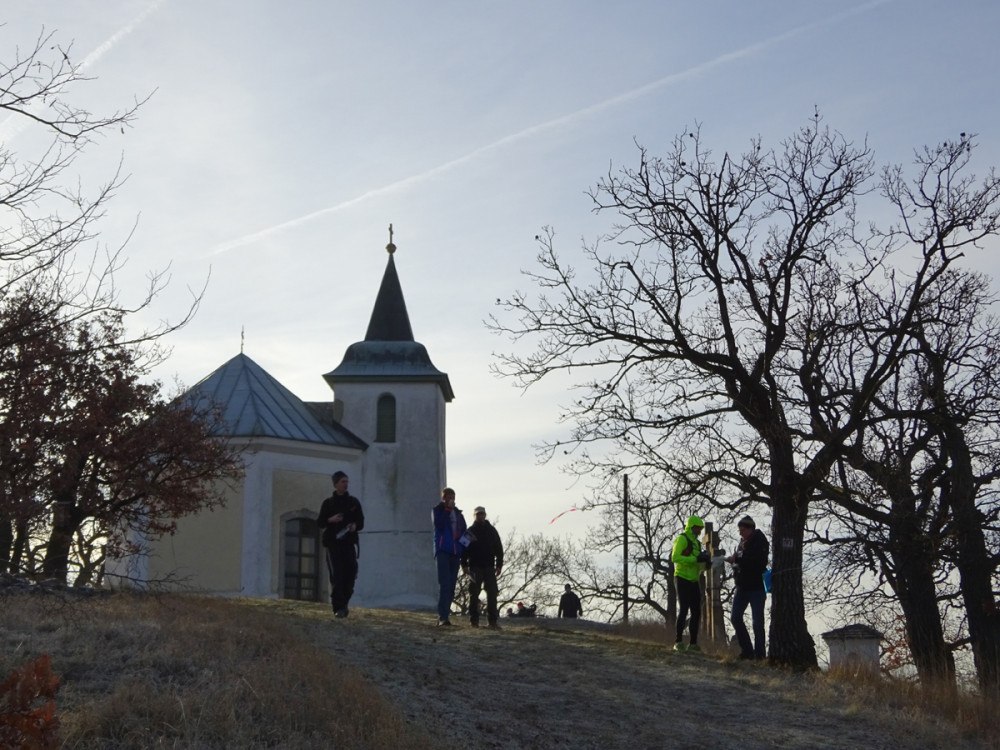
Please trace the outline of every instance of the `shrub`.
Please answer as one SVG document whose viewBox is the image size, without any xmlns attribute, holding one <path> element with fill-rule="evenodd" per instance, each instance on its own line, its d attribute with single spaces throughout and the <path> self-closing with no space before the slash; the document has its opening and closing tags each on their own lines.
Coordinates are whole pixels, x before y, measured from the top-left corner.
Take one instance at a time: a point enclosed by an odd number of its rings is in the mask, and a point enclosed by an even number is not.
<svg viewBox="0 0 1000 750">
<path fill-rule="evenodd" d="M 13 672 L 0 686 L 0 746 L 21 748 L 25 750 L 48 750 L 60 747 L 58 735 L 59 722 L 55 714 L 55 695 L 59 688 L 59 678 L 52 672 L 50 656 L 45 655 Z M 46 700 L 42 705 L 35 705 L 41 700 Z"/>
</svg>

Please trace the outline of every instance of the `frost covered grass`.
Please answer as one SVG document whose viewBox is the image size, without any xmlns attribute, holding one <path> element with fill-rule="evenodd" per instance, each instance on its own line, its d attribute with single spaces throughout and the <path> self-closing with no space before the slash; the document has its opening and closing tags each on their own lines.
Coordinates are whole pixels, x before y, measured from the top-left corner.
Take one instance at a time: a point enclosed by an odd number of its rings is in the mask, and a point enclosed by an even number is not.
<svg viewBox="0 0 1000 750">
<path fill-rule="evenodd" d="M 235 601 L 204 597 L 113 594 L 76 599 L 70 592 L 6 596 L 0 609 L 0 676 L 48 653 L 61 684 L 56 700 L 60 737 L 65 748 L 312 748 L 322 746 L 345 748 L 428 748 L 427 740 L 355 669 L 341 665 L 331 653 L 308 642 L 282 615 Z"/>
<path fill-rule="evenodd" d="M 393 748 L 421 750 L 454 742 L 455 726 L 471 733 L 479 750 L 531 747 L 608 748 L 629 735 L 631 747 L 661 747 L 665 736 L 698 736 L 708 717 L 718 745 L 747 748 L 806 747 L 828 750 L 879 747 L 912 750 L 977 750 L 998 747 L 997 705 L 962 692 L 935 690 L 860 674 L 791 671 L 736 660 L 727 649 L 704 644 L 700 655 L 672 651 L 672 633 L 660 623 L 635 621 L 626 627 L 548 619 L 503 621 L 502 631 L 472 628 L 462 621 L 442 633 L 432 613 L 354 608 L 347 620 L 333 620 L 327 605 L 285 600 L 229 600 L 191 596 L 110 594 L 83 598 L 60 592 L 4 596 L 0 611 L 0 678 L 48 653 L 62 684 L 55 701 L 63 748 Z M 754 717 L 749 725 L 732 717 Z"/>
<path fill-rule="evenodd" d="M 874 708 L 884 710 L 911 722 L 913 728 L 926 732 L 928 737 L 939 734 L 942 728 L 954 730 L 964 737 L 982 740 L 990 747 L 1000 747 L 1000 702 L 981 695 L 975 690 L 965 690 L 942 684 L 923 684 L 914 680 L 902 680 L 864 669 L 840 669 L 794 674 L 786 670 L 770 668 L 756 671 L 750 678 L 769 691 L 794 695 L 817 705 L 838 705 L 845 715 L 858 717 L 869 716 Z M 612 632 L 622 637 L 660 644 L 671 644 L 674 639 L 674 631 L 660 620 L 640 620 L 613 626 Z M 700 644 L 704 653 L 728 663 L 736 661 L 736 652 L 727 645 L 710 642 Z"/>
</svg>

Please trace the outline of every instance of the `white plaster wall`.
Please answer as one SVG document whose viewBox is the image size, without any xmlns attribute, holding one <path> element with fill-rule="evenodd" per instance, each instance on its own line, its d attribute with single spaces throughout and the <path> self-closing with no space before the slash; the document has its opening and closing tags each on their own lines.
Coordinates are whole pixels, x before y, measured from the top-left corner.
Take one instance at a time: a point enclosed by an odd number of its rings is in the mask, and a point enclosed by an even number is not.
<svg viewBox="0 0 1000 750">
<path fill-rule="evenodd" d="M 337 384 L 336 397 L 344 403 L 343 425 L 369 443 L 364 466 L 364 494 L 353 492 L 362 501 L 366 518 L 365 528 L 360 537 L 359 575 L 353 602 L 360 606 L 391 606 L 414 608 L 434 608 L 437 596 L 436 571 L 433 556 L 433 532 L 430 509 L 440 500 L 440 492 L 446 482 L 445 449 L 445 401 L 437 383 L 365 383 Z M 396 398 L 396 443 L 374 443 L 378 398 L 387 392 Z"/>
<path fill-rule="evenodd" d="M 144 588 L 149 584 L 165 589 L 230 594 L 239 592 L 241 542 L 240 538 L 243 485 L 223 489 L 225 500 L 221 506 L 178 519 L 175 533 L 152 540 L 133 538 L 146 550 L 138 555 L 113 562 L 110 572 L 113 577 L 117 573 L 127 577 L 119 581 L 123 585 Z"/>
</svg>

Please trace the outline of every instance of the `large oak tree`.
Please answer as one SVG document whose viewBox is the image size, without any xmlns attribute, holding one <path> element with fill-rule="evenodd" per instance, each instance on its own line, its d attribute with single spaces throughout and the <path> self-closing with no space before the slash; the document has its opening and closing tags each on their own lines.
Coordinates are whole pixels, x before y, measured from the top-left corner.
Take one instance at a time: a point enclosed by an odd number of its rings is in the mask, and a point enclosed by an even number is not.
<svg viewBox="0 0 1000 750">
<path fill-rule="evenodd" d="M 499 301 L 508 314 L 492 318 L 493 329 L 534 345 L 499 356 L 497 369 L 526 386 L 561 370 L 588 376 L 567 412 L 573 433 L 548 448 L 574 448 L 572 470 L 608 472 L 623 454 L 696 486 L 725 479 L 744 501 L 764 502 L 772 508 L 773 597 L 770 639 L 772 659 L 785 663 L 814 666 L 817 654 L 805 620 L 802 573 L 804 535 L 811 505 L 847 445 L 869 417 L 872 400 L 894 372 L 911 341 L 918 313 L 937 282 L 969 247 L 997 233 L 1000 186 L 991 173 L 981 184 L 964 174 L 972 144 L 967 136 L 917 154 L 917 177 L 910 184 L 892 167 L 877 174 L 870 151 L 825 128 L 818 116 L 774 149 L 755 139 L 741 156 L 712 156 L 697 130 L 677 136 L 667 157 L 656 158 L 640 147 L 638 167 L 610 173 L 591 194 L 597 210 L 617 213 L 618 222 L 612 235 L 584 249 L 584 277 L 558 255 L 551 231 L 541 235 L 537 268 L 526 272 L 538 290 Z M 855 311 L 844 317 L 852 298 L 838 292 L 816 301 L 823 284 L 844 292 L 856 281 L 883 278 L 892 297 L 894 326 L 860 329 Z M 834 409 L 820 408 L 828 393 L 823 369 L 836 345 L 863 351 L 866 363 Z M 859 219 L 860 206 L 876 202 L 876 192 L 889 200 L 880 205 L 896 212 L 896 220 L 884 229 Z M 905 278 L 894 276 L 902 257 L 908 259 Z M 619 450 L 606 454 L 593 447 L 612 442 Z"/>
</svg>

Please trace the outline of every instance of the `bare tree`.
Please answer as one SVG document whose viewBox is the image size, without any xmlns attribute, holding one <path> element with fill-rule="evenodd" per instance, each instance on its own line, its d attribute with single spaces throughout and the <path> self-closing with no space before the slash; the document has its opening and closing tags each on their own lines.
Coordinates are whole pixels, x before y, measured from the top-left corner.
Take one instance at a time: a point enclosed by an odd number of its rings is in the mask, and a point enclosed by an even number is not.
<svg viewBox="0 0 1000 750">
<path fill-rule="evenodd" d="M 66 581 L 71 546 L 89 521 L 110 543 L 121 545 L 126 530 L 154 537 L 172 531 L 179 517 L 220 501 L 218 482 L 237 477 L 241 469 L 236 450 L 219 436 L 217 415 L 209 408 L 163 400 L 158 383 L 145 383 L 142 350 L 138 344 L 122 345 L 124 313 L 107 313 L 55 327 L 43 325 L 42 330 L 0 354 L 0 457 L 0 496 L 5 499 L 7 515 L 21 522 L 52 518 L 42 570 L 46 575 Z"/>
<path fill-rule="evenodd" d="M 1000 472 L 1000 403 L 996 374 L 1000 359 L 996 322 L 985 313 L 992 299 L 988 279 L 953 267 L 937 275 L 915 311 L 896 304 L 907 297 L 894 286 L 870 286 L 865 278 L 855 283 L 849 296 L 856 310 L 877 311 L 851 324 L 855 337 L 877 342 L 883 331 L 901 327 L 903 315 L 909 316 L 908 335 L 892 374 L 876 391 L 862 426 L 842 449 L 846 466 L 840 466 L 823 518 L 835 518 L 848 533 L 846 539 L 825 540 L 850 543 L 856 557 L 840 556 L 842 571 L 860 566 L 878 573 L 897 595 L 905 617 L 910 649 L 922 679 L 954 681 L 953 645 L 946 644 L 939 609 L 949 569 L 957 571 L 965 607 L 969 638 L 983 690 L 998 690 L 1000 643 L 991 579 L 996 576 L 997 556 L 988 552 L 987 529 L 996 526 L 998 511 L 990 488 Z M 878 345 L 862 348 L 836 346 L 827 359 L 812 409 L 828 414 L 840 410 L 843 394 L 852 392 Z"/>
<path fill-rule="evenodd" d="M 88 81 L 71 50 L 43 30 L 27 49 L 15 48 L 0 65 L 0 112 L 6 114 L 0 152 L 0 475 L 0 546 L 8 563 L 21 564 L 41 513 L 57 508 L 43 563 L 46 570 L 65 576 L 68 552 L 82 524 L 90 518 L 108 535 L 124 515 L 155 532 L 169 531 L 171 521 L 161 515 L 165 494 L 173 494 L 171 513 L 210 501 L 210 492 L 197 501 L 176 483 L 187 470 L 188 490 L 200 485 L 195 462 L 185 467 L 183 453 L 194 457 L 195 447 L 180 421 L 173 424 L 182 433 L 175 450 L 152 436 L 183 414 L 195 416 L 187 406 L 169 410 L 158 396 L 158 386 L 137 383 L 166 353 L 162 338 L 190 321 L 202 294 L 197 291 L 177 321 L 135 331 L 126 326 L 127 316 L 147 308 L 168 280 L 164 271 L 153 271 L 136 298 L 124 300 L 114 278 L 124 262 L 125 240 L 111 247 L 101 242 L 98 228 L 124 178 L 120 162 L 110 164 L 105 182 L 87 187 L 76 172 L 79 158 L 91 146 L 132 126 L 142 100 L 108 114 L 96 114 L 76 104 Z M 87 425 L 73 407 L 96 404 L 96 392 L 105 386 L 107 419 L 119 418 L 119 423 L 104 422 L 101 448 L 93 430 L 98 419 Z M 134 451 L 143 441 L 158 454 L 159 465 L 144 463 Z M 112 405 L 111 390 L 134 397 L 128 405 Z M 45 376 L 56 371 L 67 378 L 62 386 Z M 137 473 L 130 478 L 110 475 L 127 469 Z M 89 402 L 83 380 L 93 376 Z M 151 477 L 159 477 L 161 492 L 152 488 Z M 226 457 L 215 468 L 226 474 Z M 119 381 L 101 380 L 115 371 Z"/>
<path fill-rule="evenodd" d="M 72 48 L 61 46 L 53 35 L 43 31 L 25 53 L 15 48 L 11 62 L 0 61 L 0 111 L 9 114 L 0 151 L 0 299 L 16 291 L 32 298 L 45 319 L 83 318 L 105 310 L 132 312 L 145 308 L 167 281 L 163 272 L 151 273 L 148 286 L 133 303 L 123 303 L 113 277 L 124 261 L 123 244 L 113 249 L 97 245 L 98 227 L 112 198 L 125 179 L 120 163 L 111 165 L 107 181 L 87 190 L 74 172 L 78 158 L 90 146 L 133 125 L 142 100 L 109 114 L 99 115 L 72 103 L 89 80 L 72 58 Z M 135 338 L 149 341 L 187 321 L 194 309 L 195 303 L 179 323 L 137 333 Z M 21 329 L 8 323 L 0 333 L 0 346 L 17 340 Z M 19 151 L 14 144 L 23 142 Z"/>
<path fill-rule="evenodd" d="M 740 158 L 725 154 L 715 163 L 696 130 L 677 137 L 666 159 L 653 158 L 641 147 L 638 168 L 608 175 L 592 194 L 598 211 L 615 211 L 622 218 L 611 237 L 617 252 L 597 243 L 583 251 L 593 273 L 585 281 L 557 255 L 551 230 L 540 236 L 539 268 L 526 274 L 540 290 L 536 297 L 519 292 L 498 304 L 516 319 L 492 317 L 494 331 L 535 342 L 533 352 L 500 355 L 495 369 L 526 387 L 558 371 L 590 374 L 565 417 L 574 425 L 570 437 L 547 446 L 549 457 L 565 446 L 572 455 L 569 469 L 582 473 L 611 471 L 607 457 L 593 447 L 605 443 L 698 489 L 710 480 L 728 482 L 743 502 L 765 502 L 773 512 L 771 657 L 781 663 L 815 665 L 815 647 L 806 625 L 802 582 L 803 544 L 810 506 L 843 449 L 861 427 L 878 390 L 895 370 L 913 331 L 914 320 L 935 282 L 971 246 L 997 233 L 1000 186 L 991 173 L 980 185 L 963 174 L 971 144 L 967 137 L 918 154 L 915 187 L 904 185 L 897 170 L 886 170 L 876 183 L 871 153 L 823 127 L 818 115 L 775 150 L 764 148 L 758 138 Z M 813 300 L 820 279 L 843 291 L 858 280 L 891 274 L 902 252 L 914 259 L 906 283 L 892 287 L 897 325 L 855 338 L 851 328 L 839 324 L 845 302 L 840 292 Z M 835 343 L 864 353 L 866 364 L 835 410 L 825 408 L 824 366 Z M 900 226 L 867 229 L 858 219 L 858 204 L 878 188 L 898 210 Z"/>
</svg>

